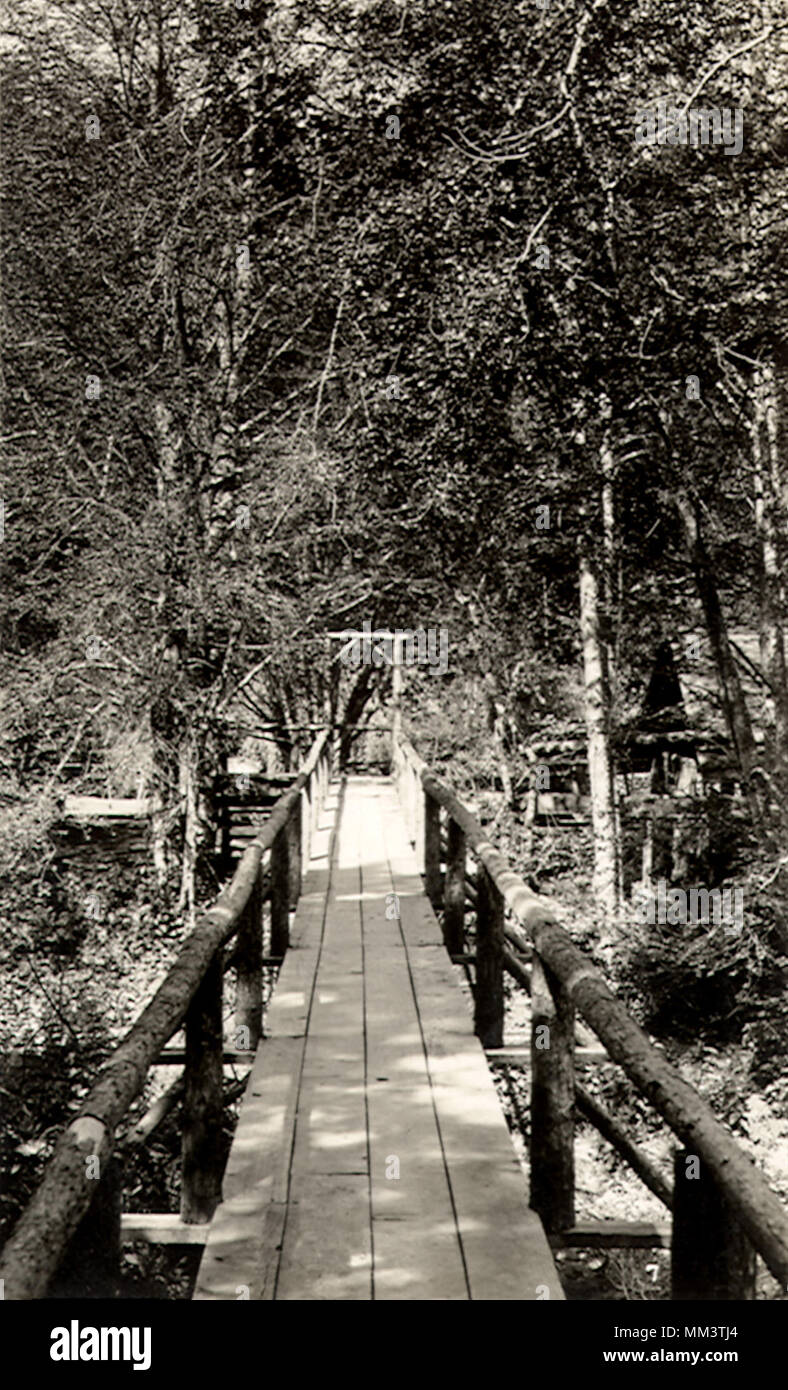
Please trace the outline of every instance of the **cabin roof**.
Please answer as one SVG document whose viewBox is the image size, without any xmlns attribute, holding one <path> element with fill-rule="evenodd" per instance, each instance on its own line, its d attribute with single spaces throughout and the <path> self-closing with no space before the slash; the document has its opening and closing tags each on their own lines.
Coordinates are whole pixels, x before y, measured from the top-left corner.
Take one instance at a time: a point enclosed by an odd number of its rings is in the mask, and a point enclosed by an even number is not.
<svg viewBox="0 0 788 1390">
<path fill-rule="evenodd" d="M 728 737 L 715 665 L 708 637 L 703 632 L 691 632 L 673 644 L 674 656 L 687 723 L 692 728 L 704 729 L 719 736 Z M 765 678 L 762 673 L 759 635 L 754 629 L 739 627 L 728 629 L 728 637 L 757 741 L 763 739 L 765 729 L 773 720 L 773 705 Z"/>
</svg>

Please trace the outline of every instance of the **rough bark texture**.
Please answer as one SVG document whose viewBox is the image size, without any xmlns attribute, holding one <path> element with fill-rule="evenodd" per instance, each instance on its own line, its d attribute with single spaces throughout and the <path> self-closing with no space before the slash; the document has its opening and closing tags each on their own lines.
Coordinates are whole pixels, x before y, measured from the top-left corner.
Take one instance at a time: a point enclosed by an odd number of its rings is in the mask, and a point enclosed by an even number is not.
<svg viewBox="0 0 788 1390">
<path fill-rule="evenodd" d="M 547 1231 L 554 1232 L 572 1226 L 575 1219 L 574 1192 L 574 1010 L 566 993 L 554 978 L 549 978 L 538 957 L 534 954 L 531 976 L 532 1022 L 531 1040 L 530 1204 L 539 1214 Z"/>
<path fill-rule="evenodd" d="M 223 1032 L 222 999 L 223 972 L 221 958 L 215 954 L 202 979 L 188 1010 L 186 1018 L 186 1050 L 182 1140 L 181 1217 L 185 1223 L 198 1224 L 210 1221 L 221 1196 L 221 1180 L 224 1160 L 222 1129 L 223 1095 Z"/>
<path fill-rule="evenodd" d="M 94 1181 L 95 1195 L 69 1244 L 63 1260 L 48 1290 L 49 1298 L 117 1298 L 119 1290 L 121 1245 L 122 1164 L 112 1156 L 102 1170 L 100 1181 Z"/>
</svg>

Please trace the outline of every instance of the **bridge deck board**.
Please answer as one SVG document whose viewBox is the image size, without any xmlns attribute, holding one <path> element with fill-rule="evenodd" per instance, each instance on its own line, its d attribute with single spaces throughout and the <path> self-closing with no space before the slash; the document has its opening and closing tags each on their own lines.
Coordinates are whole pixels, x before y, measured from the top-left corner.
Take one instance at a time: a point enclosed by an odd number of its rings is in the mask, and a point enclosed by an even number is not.
<svg viewBox="0 0 788 1390">
<path fill-rule="evenodd" d="M 266 1019 L 266 1037 L 258 1050 L 225 1174 L 224 1198 L 212 1223 L 198 1278 L 195 1298 L 375 1300 L 559 1299 L 563 1296 L 548 1242 L 537 1216 L 527 1208 L 526 1189 L 486 1061 L 422 885 L 393 786 L 386 779 L 351 777 L 340 807 L 335 796 L 329 804 L 299 905 L 288 951 Z M 397 894 L 399 918 L 386 914 L 387 895 Z"/>
</svg>

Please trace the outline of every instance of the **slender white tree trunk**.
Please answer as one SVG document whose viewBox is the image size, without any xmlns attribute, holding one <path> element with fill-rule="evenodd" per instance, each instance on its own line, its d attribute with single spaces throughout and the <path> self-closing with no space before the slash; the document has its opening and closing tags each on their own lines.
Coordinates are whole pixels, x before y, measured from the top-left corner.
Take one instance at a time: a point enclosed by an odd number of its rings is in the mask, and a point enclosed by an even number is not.
<svg viewBox="0 0 788 1390">
<path fill-rule="evenodd" d="M 580 551 L 580 618 L 584 672 L 585 710 L 594 843 L 593 887 L 595 899 L 604 916 L 604 935 L 609 941 L 619 906 L 619 858 L 609 736 L 609 703 L 605 656 L 599 630 L 599 598 L 597 580 L 586 554 Z"/>
<path fill-rule="evenodd" d="M 755 517 L 761 545 L 762 567 L 761 624 L 761 651 L 762 667 L 771 688 L 774 716 L 776 755 L 779 770 L 784 779 L 788 750 L 788 685 L 784 631 L 785 609 L 784 579 L 780 562 L 779 529 L 780 500 L 783 486 L 780 446 L 777 389 L 774 366 L 770 363 L 756 373 L 755 404 L 752 434 L 755 490 Z"/>
<path fill-rule="evenodd" d="M 182 747 L 180 758 L 180 779 L 182 802 L 184 809 L 184 822 L 181 885 L 179 908 L 186 913 L 188 925 L 193 927 L 197 894 L 197 867 L 201 836 L 198 802 L 197 771 L 193 747 L 188 743 Z"/>
<path fill-rule="evenodd" d="M 616 685 L 616 655 L 615 644 L 612 638 L 616 558 L 615 535 L 615 495 L 614 488 L 615 460 L 609 430 L 605 429 L 602 441 L 600 456 L 602 479 L 602 507 L 604 554 L 603 590 L 606 621 L 606 641 L 604 646 L 608 723 L 613 689 Z M 612 759 L 608 759 L 613 811 L 616 852 L 617 898 L 619 904 L 623 899 L 623 865 L 620 849 L 622 841 L 620 795 Z"/>
</svg>

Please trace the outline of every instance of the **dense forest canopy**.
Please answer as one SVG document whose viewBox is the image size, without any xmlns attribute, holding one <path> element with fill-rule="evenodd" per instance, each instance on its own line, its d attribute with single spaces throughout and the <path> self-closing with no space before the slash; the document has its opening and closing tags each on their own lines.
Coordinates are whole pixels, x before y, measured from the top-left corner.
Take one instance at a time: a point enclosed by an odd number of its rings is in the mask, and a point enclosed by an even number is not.
<svg viewBox="0 0 788 1390">
<path fill-rule="evenodd" d="M 211 768 L 261 720 L 288 760 L 303 751 L 302 726 L 324 717 L 357 719 L 387 695 L 387 671 L 342 672 L 327 633 L 355 625 L 448 628 L 452 654 L 446 687 L 484 688 L 526 735 L 555 702 L 556 678 L 574 704 L 582 657 L 603 662 L 597 733 L 606 739 L 640 704 L 659 642 L 726 620 L 760 630 L 773 713 L 767 767 L 756 750 L 712 633 L 726 716 L 751 804 L 772 846 L 783 840 L 777 807 L 788 715 L 783 644 L 785 287 L 786 26 L 777 4 L 740 2 L 446 3 L 170 3 L 166 0 L 73 0 L 57 6 L 17 0 L 5 42 L 6 217 L 4 775 L 21 788 L 93 767 L 118 791 L 113 748 L 143 749 L 137 780 L 148 778 L 159 808 L 158 859 L 163 874 L 204 839 Z M 637 144 L 638 114 L 661 103 L 742 113 L 745 134 L 739 154 L 715 144 Z"/>
</svg>

